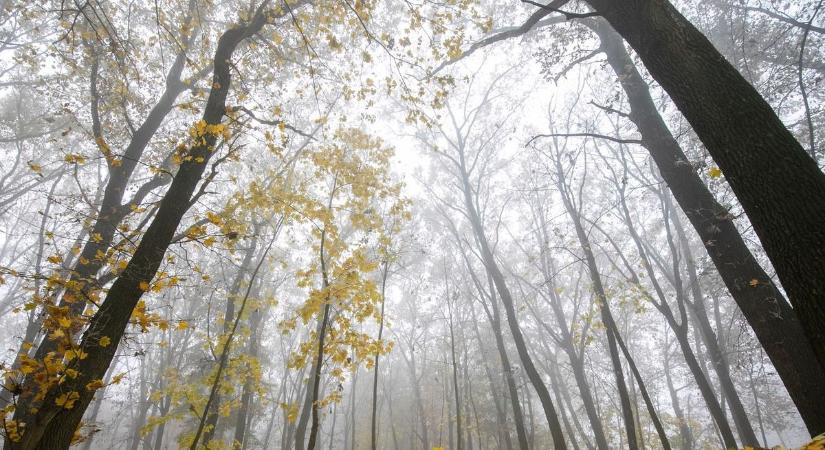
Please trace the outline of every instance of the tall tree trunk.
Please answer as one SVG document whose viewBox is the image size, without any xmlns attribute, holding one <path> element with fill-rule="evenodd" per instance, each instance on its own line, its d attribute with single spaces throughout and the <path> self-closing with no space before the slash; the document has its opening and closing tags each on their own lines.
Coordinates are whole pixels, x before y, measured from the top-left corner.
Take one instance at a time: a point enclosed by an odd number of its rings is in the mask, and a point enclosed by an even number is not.
<svg viewBox="0 0 825 450">
<path fill-rule="evenodd" d="M 504 340 L 501 324 L 501 315 L 496 294 L 496 288 L 493 280 L 488 271 L 485 271 L 487 282 L 486 290 L 473 268 L 464 246 L 462 239 L 453 221 L 445 215 L 450 229 L 460 250 L 462 258 L 474 284 L 481 298 L 484 311 L 492 329 L 508 390 L 520 449 L 525 450 L 529 448 L 522 410 L 514 375 Z M 483 346 L 478 328 L 476 313 L 474 308 L 470 308 L 479 344 Z M 504 438 L 508 449 L 512 446 L 508 429 L 504 429 Z M 493 377 L 488 374 L 494 394 L 499 391 L 493 387 L 494 383 Z M 506 418 L 502 411 L 498 411 L 500 417 Z M 495 396 L 497 410 L 501 408 Z M 483 299 L 488 299 L 490 303 L 489 308 Z M 490 371 L 485 362 L 485 370 Z"/>
<path fill-rule="evenodd" d="M 513 417 L 520 449 L 525 450 L 529 449 L 527 438 L 522 409 L 519 399 L 518 391 L 509 357 L 505 345 L 501 327 L 501 319 L 497 299 L 496 301 L 494 287 L 492 284 L 492 280 L 488 275 L 488 281 L 490 289 L 492 317 L 491 326 L 492 326 L 498 352 L 505 378 L 509 395 L 511 407 L 513 411 Z M 509 441 L 509 432 L 507 438 Z"/>
<path fill-rule="evenodd" d="M 244 449 L 247 438 L 246 434 L 249 427 L 250 411 L 252 407 L 255 387 L 252 378 L 248 377 L 244 384 L 241 399 L 241 404 L 238 411 L 235 428 L 234 441 Z M 251 314 L 250 321 L 250 334 L 248 348 L 248 355 L 252 358 L 257 359 L 259 354 L 259 328 L 265 312 L 258 309 Z"/>
<path fill-rule="evenodd" d="M 460 400 L 460 394 L 458 380 L 458 367 L 456 358 L 455 343 L 455 338 L 453 321 L 452 306 L 449 304 L 453 301 L 451 299 L 447 299 L 449 311 L 450 352 L 452 367 L 453 390 L 456 409 L 456 434 L 457 450 L 463 450 L 463 434 L 461 418 L 462 420 L 462 406 Z M 448 291 L 446 295 L 451 295 Z"/>
<path fill-rule="evenodd" d="M 721 435 L 726 448 L 736 447 L 736 441 L 724 414 L 723 409 L 713 390 L 712 385 L 700 366 L 690 345 L 688 319 L 684 289 L 681 277 L 678 250 L 673 238 L 670 226 L 670 216 L 672 212 L 664 198 L 662 204 L 667 238 L 672 260 L 672 282 L 679 314 L 679 320 L 677 320 L 653 269 L 651 261 L 640 236 L 633 223 L 626 200 L 623 184 L 616 187 L 619 192 L 619 202 L 623 219 L 641 260 L 642 265 L 659 300 L 653 297 L 641 283 L 639 275 L 617 247 L 616 248 L 622 259 L 629 274 L 628 281 L 637 286 L 640 291 L 663 316 L 676 337 L 688 366 L 694 378 L 711 415 Z M 749 446 L 755 439 L 746 416 L 742 428 L 739 429 L 741 439 Z M 608 237 L 609 241 L 615 245 L 614 241 Z"/>
<path fill-rule="evenodd" d="M 694 440 L 693 435 L 681 406 L 680 400 L 677 392 L 674 386 L 671 373 L 670 356 L 670 352 L 669 343 L 666 343 L 664 359 L 664 370 L 666 383 L 671 400 L 671 404 L 674 410 L 674 413 L 678 422 L 678 426 L 680 434 L 680 450 L 691 450 L 694 446 Z"/>
<path fill-rule="evenodd" d="M 825 402 L 825 380 L 821 376 L 823 370 L 807 338 L 797 315 L 751 253 L 732 221 L 727 209 L 720 205 L 690 165 L 686 156 L 657 111 L 647 84 L 639 73 L 616 32 L 602 21 L 587 21 L 601 39 L 603 49 L 625 92 L 630 106 L 629 118 L 635 123 L 642 136 L 643 145 L 648 149 L 661 174 L 677 201 L 695 229 L 725 284 L 771 360 L 812 434 L 825 431 L 825 411 L 819 406 Z M 725 99 L 729 98 L 733 93 L 725 93 Z M 751 285 L 751 280 L 758 280 L 756 285 Z"/>
<path fill-rule="evenodd" d="M 376 353 L 374 360 L 374 369 L 372 393 L 371 434 L 371 450 L 377 450 L 377 400 L 379 372 L 379 360 L 380 354 Z M 385 302 L 386 284 L 388 274 L 388 263 L 385 259 L 382 266 L 381 287 L 381 304 L 379 324 L 378 338 L 379 342 L 383 338 Z"/>
<path fill-rule="evenodd" d="M 99 413 L 104 399 L 104 393 L 106 388 L 104 386 L 94 400 L 94 404 L 91 412 L 88 416 L 87 421 L 88 424 L 94 424 L 97 419 Z M 98 430 L 94 428 L 86 438 L 81 448 L 83 450 L 90 450 L 95 436 Z M 108 370 L 104 380 L 104 385 L 108 385 L 112 375 L 112 371 Z M 158 445 L 154 448 L 160 448 Z"/>
<path fill-rule="evenodd" d="M 27 423 L 25 434 L 12 448 L 16 450 L 49 449 L 64 449 L 68 446 L 95 392 L 86 389 L 86 385 L 103 377 L 113 358 L 134 309 L 144 292 L 140 284 L 151 281 L 163 260 L 165 253 L 184 214 L 189 208 L 192 195 L 213 152 L 219 136 L 209 133 L 188 150 L 192 158 L 182 163 L 167 193 L 161 201 L 156 215 L 122 274 L 113 283 L 100 307 L 92 318 L 78 348 L 89 356 L 77 361 L 74 367 L 79 373 L 77 377 L 48 392 L 36 412 Z M 244 39 L 260 30 L 268 17 L 261 7 L 250 22 L 224 32 L 219 39 L 214 59 L 213 80 L 203 117 L 204 122 L 210 125 L 220 125 L 226 110 L 226 100 L 231 81 L 231 58 L 236 48 Z M 62 392 L 77 392 L 79 396 L 72 409 L 65 409 L 54 402 Z M 111 338 L 111 345 L 103 347 L 97 343 L 101 337 Z M 29 411 L 36 405 L 24 404 L 18 409 Z"/>
<path fill-rule="evenodd" d="M 825 367 L 825 229 L 825 175 L 788 130 L 770 106 L 759 94 L 691 23 L 668 0 L 587 0 L 635 50 L 652 76 L 665 90 L 691 125 L 725 175 L 760 239 L 793 305 L 820 367 Z M 815 435 L 825 430 L 825 410 L 811 411 L 801 408 L 810 431 Z M 774 329 L 773 333 L 781 333 L 790 347 L 786 353 L 805 347 L 803 341 L 787 335 L 787 327 L 761 326 L 757 329 Z M 758 286 L 771 286 L 771 280 L 758 270 L 737 281 L 741 289 L 748 289 L 750 280 L 756 280 Z M 821 370 L 801 379 L 818 386 L 806 386 L 806 392 L 820 392 L 818 385 L 825 383 Z M 810 398 L 821 405 L 824 397 Z M 781 317 L 788 317 L 788 313 L 780 308 Z M 757 314 L 753 321 L 758 321 L 765 315 Z M 796 368 L 801 374 L 807 364 Z M 780 360 L 773 363 L 778 367 L 784 363 Z M 796 358 L 787 361 L 792 367 Z"/>
<path fill-rule="evenodd" d="M 554 397 L 559 407 L 563 423 L 567 432 L 571 446 L 575 450 L 580 449 L 576 436 L 581 436 L 584 441 L 587 448 L 591 449 L 592 445 L 587 438 L 587 436 L 577 418 L 576 410 L 568 395 L 566 399 L 562 392 L 567 390 L 563 380 L 557 369 L 558 363 L 556 355 L 548 350 L 549 357 L 545 369 L 549 374 L 551 383 L 554 388 L 553 391 Z M 566 410 L 569 411 L 570 420 L 567 417 Z M 572 427 L 570 422 L 573 423 Z"/>
<path fill-rule="evenodd" d="M 141 366 L 139 378 L 139 401 L 137 405 L 138 413 L 134 420 L 130 446 L 130 450 L 137 450 L 140 444 L 142 438 L 141 433 L 141 429 L 146 420 L 146 417 L 151 406 L 147 384 L 147 371 L 146 364 L 148 364 L 144 357 L 141 362 Z"/>
<path fill-rule="evenodd" d="M 602 421 L 598 414 L 589 384 L 588 384 L 584 370 L 583 351 L 578 351 L 559 297 L 555 278 L 553 274 L 555 267 L 554 258 L 543 249 L 549 249 L 548 225 L 543 209 L 543 201 L 539 196 L 536 200 L 539 204 L 537 209 L 534 213 L 535 219 L 540 225 L 537 231 L 537 237 L 541 250 L 539 261 L 541 271 L 547 294 L 541 296 L 550 307 L 556 318 L 559 345 L 568 357 L 586 414 L 591 427 L 590 432 L 593 436 L 596 447 L 600 450 L 605 450 L 609 448 Z M 552 335 L 551 329 L 530 306 L 536 320 Z M 585 435 L 585 441 L 588 447 L 592 445 Z M 566 393 L 566 387 L 561 387 L 562 392 Z"/>
<path fill-rule="evenodd" d="M 474 234 L 479 245 L 481 254 L 485 267 L 494 283 L 504 306 L 510 330 L 521 361 L 524 367 L 526 374 L 538 395 L 551 431 L 552 439 L 556 450 L 565 450 L 566 446 L 562 427 L 548 389 L 536 368 L 529 353 L 517 319 L 514 303 L 510 292 L 503 274 L 499 268 L 485 235 L 481 220 L 472 198 L 471 187 L 464 163 L 463 148 L 460 157 L 460 179 L 465 206 Z"/>
<path fill-rule="evenodd" d="M 748 378 L 750 390 L 754 400 L 755 409 L 762 439 L 762 446 L 768 446 L 767 441 L 762 415 L 761 409 L 759 405 L 759 396 L 758 396 L 752 372 L 749 369 Z"/>
<path fill-rule="evenodd" d="M 707 349 L 722 392 L 729 403 L 732 416 L 741 436 L 748 436 L 748 440 L 757 445 L 755 434 L 748 418 L 747 413 L 734 384 L 727 359 L 721 349 L 715 333 L 710 324 L 705 307 L 694 259 L 680 220 L 677 214 L 670 214 L 685 262 L 693 301 L 684 300 L 690 309 L 703 343 Z M 670 205 L 670 198 L 666 192 L 661 192 L 665 204 Z"/>
<path fill-rule="evenodd" d="M 670 450 L 671 446 L 660 418 L 654 407 L 652 400 L 648 392 L 645 384 L 637 367 L 634 359 L 630 353 L 621 335 L 617 334 L 616 337 L 617 342 L 623 353 L 630 369 L 635 379 L 649 415 L 657 432 L 661 445 L 664 450 Z M 640 424 L 637 428 L 641 429 Z"/>
<path fill-rule="evenodd" d="M 311 406 L 311 423 L 307 446 L 307 450 L 315 450 L 320 421 L 317 402 L 319 401 L 320 391 L 320 383 L 325 352 L 324 346 L 331 313 L 331 298 L 329 298 L 329 276 L 327 271 L 325 247 L 327 231 L 325 227 L 321 232 L 320 236 L 319 257 L 319 263 L 322 281 L 322 288 L 327 291 L 327 297 L 325 300 L 321 322 L 318 333 L 318 339 L 317 352 L 315 362 L 315 372 L 312 378 L 311 396 L 310 408 Z M 331 211 L 332 197 L 331 193 L 327 209 Z M 332 192 L 336 189 L 333 187 Z"/>
<path fill-rule="evenodd" d="M 474 307 L 470 308 L 473 321 L 473 329 L 476 339 L 479 343 L 479 347 L 482 353 L 483 364 L 490 388 L 496 413 L 497 429 L 497 447 L 509 450 L 513 450 L 509 427 L 507 423 L 507 415 L 503 405 L 502 406 L 504 396 L 497 385 L 498 384 L 487 361 L 484 349 L 486 348 L 479 329 L 477 316 Z M 509 370 L 509 361 L 506 367 L 502 359 L 502 367 L 503 377 L 507 378 Z M 526 432 L 522 429 L 524 436 L 524 447 L 520 447 L 520 450 L 528 450 L 526 446 Z M 515 407 L 518 407 L 520 413 L 520 406 L 517 402 Z M 517 392 L 516 393 L 516 402 L 518 401 Z"/>
<path fill-rule="evenodd" d="M 253 257 L 257 249 L 257 241 L 258 231 L 260 227 L 256 224 L 250 244 L 238 269 L 238 272 L 227 294 L 223 322 L 223 328 L 221 336 L 218 339 L 218 347 L 222 339 L 226 339 L 235 319 L 235 303 L 238 299 L 242 289 L 244 281 L 252 263 Z M 218 389 L 207 418 L 204 430 L 203 442 L 207 445 L 214 437 L 218 430 L 218 423 L 220 418 L 219 409 L 222 398 Z"/>
<path fill-rule="evenodd" d="M 635 421 L 618 349 L 616 339 L 619 332 L 618 327 L 613 318 L 597 264 L 591 246 L 588 235 L 584 229 L 579 212 L 573 203 L 560 161 L 555 158 L 556 174 L 556 185 L 562 199 L 565 208 L 572 221 L 581 247 L 584 255 L 596 300 L 606 332 L 608 348 L 620 401 L 628 448 L 632 450 L 638 449 Z"/>
</svg>

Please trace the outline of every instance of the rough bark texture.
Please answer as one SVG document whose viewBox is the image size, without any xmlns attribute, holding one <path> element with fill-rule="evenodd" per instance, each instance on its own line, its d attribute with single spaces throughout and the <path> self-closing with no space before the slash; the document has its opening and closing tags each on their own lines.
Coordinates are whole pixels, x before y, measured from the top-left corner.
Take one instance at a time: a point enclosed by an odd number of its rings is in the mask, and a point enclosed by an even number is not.
<svg viewBox="0 0 825 450">
<path fill-rule="evenodd" d="M 698 234 L 732 296 L 748 321 L 783 381 L 811 433 L 815 435 L 825 430 L 825 410 L 819 406 L 825 402 L 825 380 L 822 376 L 823 371 L 808 341 L 797 315 L 750 252 L 725 208 L 720 205 L 689 164 L 687 158 L 657 111 L 647 85 L 634 65 L 618 36 L 602 21 L 589 22 L 600 38 L 609 63 L 618 76 L 631 108 L 629 117 L 636 125 L 642 136 L 643 145 L 648 149 L 663 178 Z M 754 287 L 751 280 L 759 281 Z"/>
<path fill-rule="evenodd" d="M 689 122 L 721 169 L 754 227 L 792 303 L 820 366 L 825 366 L 825 231 L 825 176 L 784 125 L 770 106 L 701 33 L 666 0 L 587 0 L 635 50 L 652 76 L 666 91 Z M 740 289 L 749 287 L 749 282 L 755 278 L 757 286 L 770 285 L 770 278 L 756 276 L 737 280 Z M 823 431 L 823 423 L 806 418 L 806 423 L 814 434 Z M 805 378 L 806 382 L 823 379 L 821 370 L 815 378 Z M 776 327 L 772 333 L 787 334 L 784 328 Z M 784 315 L 778 304 L 773 315 Z M 789 346 L 799 347 L 801 343 L 788 340 Z"/>
</svg>

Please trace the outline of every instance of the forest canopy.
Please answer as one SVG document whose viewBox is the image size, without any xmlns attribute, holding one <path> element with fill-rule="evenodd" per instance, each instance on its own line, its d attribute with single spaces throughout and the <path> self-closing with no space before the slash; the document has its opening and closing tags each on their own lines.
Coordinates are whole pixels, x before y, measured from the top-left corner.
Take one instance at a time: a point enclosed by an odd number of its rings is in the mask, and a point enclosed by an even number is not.
<svg viewBox="0 0 825 450">
<path fill-rule="evenodd" d="M 2 449 L 200 449 L 391 450 L 825 449 L 825 45 L 823 0 L 513 0 L 508 2 L 481 0 L 5 0 L 0 3 L 0 391 Z"/>
</svg>

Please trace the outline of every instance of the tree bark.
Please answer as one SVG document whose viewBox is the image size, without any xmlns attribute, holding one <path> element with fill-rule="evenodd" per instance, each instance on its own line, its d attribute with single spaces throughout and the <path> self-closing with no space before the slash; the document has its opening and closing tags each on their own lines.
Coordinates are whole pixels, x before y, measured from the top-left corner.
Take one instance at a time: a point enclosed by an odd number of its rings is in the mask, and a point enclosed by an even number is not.
<svg viewBox="0 0 825 450">
<path fill-rule="evenodd" d="M 759 94 L 691 23 L 668 0 L 587 0 L 635 50 L 652 76 L 665 90 L 691 125 L 723 173 L 751 222 L 793 305 L 820 367 L 825 367 L 825 228 L 825 175 L 788 130 L 770 106 Z M 825 410 L 815 414 L 801 407 L 805 412 L 805 421 L 813 435 L 825 431 Z M 738 278 L 739 289 L 748 289 L 751 280 L 756 280 L 757 286 L 771 286 L 771 279 L 752 272 L 752 278 Z M 803 341 L 791 341 L 785 327 L 761 327 L 782 334 L 792 351 L 804 346 Z M 809 382 L 823 379 L 821 369 L 815 377 L 801 379 Z M 786 311 L 773 307 L 783 317 L 787 317 Z M 788 365 L 795 360 L 786 355 Z M 774 361 L 778 368 L 786 362 Z M 821 405 L 824 399 L 820 397 L 815 400 Z M 770 353 L 772 359 L 783 356 Z M 806 399 L 795 396 L 801 403 Z"/>
<path fill-rule="evenodd" d="M 642 136 L 643 145 L 647 148 L 669 188 L 696 231 L 731 294 L 771 360 L 812 435 L 825 431 L 825 410 L 819 406 L 825 402 L 825 380 L 822 376 L 823 370 L 807 338 L 797 315 L 751 253 L 732 221 L 728 211 L 720 205 L 690 165 L 687 158 L 657 111 L 647 85 L 636 68 L 616 33 L 602 21 L 586 21 L 600 37 L 608 62 L 616 73 L 630 104 L 629 118 L 635 123 Z M 758 280 L 756 285 L 751 285 L 751 280 Z"/>
<path fill-rule="evenodd" d="M 80 373 L 76 378 L 48 392 L 36 413 L 29 422 L 20 442 L 14 443 L 12 450 L 67 449 L 77 427 L 94 394 L 86 388 L 86 384 L 103 377 L 113 358 L 134 309 L 144 292 L 140 286 L 141 282 L 149 282 L 155 275 L 164 257 L 165 253 L 184 214 L 189 208 L 191 197 L 213 152 L 217 139 L 217 135 L 207 134 L 200 143 L 194 145 L 188 150 L 193 159 L 182 163 L 167 193 L 162 199 L 156 216 L 147 230 L 125 270 L 114 282 L 99 309 L 92 318 L 79 346 L 80 350 L 89 355 L 84 360 L 76 360 L 75 368 Z M 236 48 L 244 39 L 260 30 L 266 21 L 266 14 L 260 8 L 249 24 L 225 31 L 219 39 L 214 59 L 213 82 L 202 119 L 209 125 L 220 124 L 225 113 L 227 95 L 231 82 L 230 60 Z M 77 392 L 79 396 L 72 409 L 64 409 L 54 403 L 61 392 Z M 109 337 L 112 344 L 105 347 L 98 345 L 100 337 Z M 21 408 L 30 409 L 33 405 L 23 404 Z"/>
</svg>

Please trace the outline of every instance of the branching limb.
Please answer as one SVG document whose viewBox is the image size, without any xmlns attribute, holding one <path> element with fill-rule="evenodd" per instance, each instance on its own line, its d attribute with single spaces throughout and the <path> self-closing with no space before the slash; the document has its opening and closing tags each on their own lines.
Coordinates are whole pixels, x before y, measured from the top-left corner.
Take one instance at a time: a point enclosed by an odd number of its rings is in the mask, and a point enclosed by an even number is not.
<svg viewBox="0 0 825 450">
<path fill-rule="evenodd" d="M 236 106 L 232 108 L 233 113 L 239 111 L 243 112 L 247 115 L 253 120 L 264 125 L 281 126 L 294 132 L 302 136 L 307 138 L 314 139 L 313 135 L 309 133 L 303 131 L 293 126 L 288 124 L 282 120 L 277 119 L 275 120 L 269 120 L 260 118 L 255 115 L 252 111 L 247 108 L 243 106 Z"/>
<path fill-rule="evenodd" d="M 601 105 L 591 100 L 589 103 L 594 106 L 606 112 L 616 114 L 620 116 L 625 118 L 629 118 L 629 113 L 624 112 L 605 105 Z"/>
</svg>

